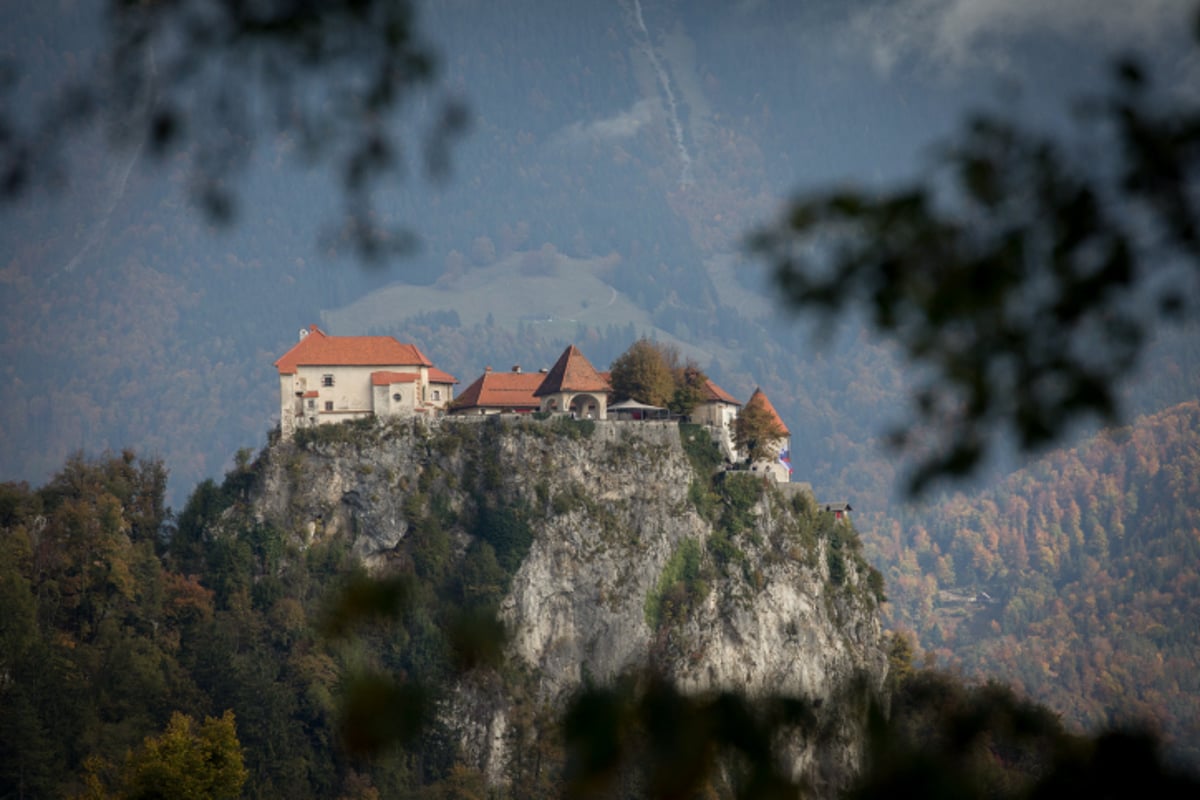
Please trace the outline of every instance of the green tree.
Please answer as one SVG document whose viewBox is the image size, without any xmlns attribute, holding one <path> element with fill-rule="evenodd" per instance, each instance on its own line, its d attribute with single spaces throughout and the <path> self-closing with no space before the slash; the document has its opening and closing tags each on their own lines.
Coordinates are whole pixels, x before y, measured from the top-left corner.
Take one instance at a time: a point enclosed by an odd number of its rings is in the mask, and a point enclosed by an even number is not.
<svg viewBox="0 0 1200 800">
<path fill-rule="evenodd" d="M 914 649 L 913 643 L 909 635 L 903 632 L 897 632 L 890 635 L 888 641 L 888 678 L 889 686 L 893 691 L 901 687 L 910 677 L 913 673 Z"/>
<path fill-rule="evenodd" d="M 693 362 L 689 361 L 684 365 L 673 370 L 675 387 L 668 407 L 677 414 L 687 415 L 704 400 L 704 385 L 708 379 L 706 374 Z"/>
<path fill-rule="evenodd" d="M 34 523 L 36 498 L 26 487 L 3 484 L 0 488 L 0 508 L 12 501 L 12 516 L 0 510 L 0 675 L 0 793 L 13 796 L 48 796 L 53 794 L 64 759 L 63 748 L 54 741 L 54 720 L 44 718 L 45 692 L 61 677 L 56 656 L 41 638 L 38 630 L 36 589 L 31 580 L 34 553 L 31 536 L 25 525 Z"/>
<path fill-rule="evenodd" d="M 227 711 L 219 718 L 208 717 L 199 725 L 189 716 L 177 712 L 172 715 L 165 731 L 160 736 L 147 738 L 140 749 L 130 756 L 126 766 L 124 791 L 120 795 L 131 800 L 157 800 L 161 798 L 177 798 L 181 800 L 216 800 L 239 797 L 247 776 L 233 712 Z"/>
</svg>

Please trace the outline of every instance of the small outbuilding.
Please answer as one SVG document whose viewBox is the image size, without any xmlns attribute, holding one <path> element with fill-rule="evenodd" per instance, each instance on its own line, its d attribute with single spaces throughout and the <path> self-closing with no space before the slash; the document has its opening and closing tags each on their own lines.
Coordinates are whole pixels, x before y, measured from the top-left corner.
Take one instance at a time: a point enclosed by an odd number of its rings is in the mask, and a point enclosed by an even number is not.
<svg viewBox="0 0 1200 800">
<path fill-rule="evenodd" d="M 519 366 L 514 366 L 511 372 L 497 372 L 488 367 L 482 375 L 459 394 L 451 408 L 451 413 L 459 415 L 481 415 L 503 413 L 530 413 L 539 410 L 541 404 L 535 393 L 545 378 L 546 374 L 538 372 L 524 373 Z"/>
<path fill-rule="evenodd" d="M 608 414 L 618 420 L 635 420 L 664 419 L 669 417 L 669 410 L 665 408 L 642 403 L 633 399 L 628 399 L 608 407 Z"/>
<path fill-rule="evenodd" d="M 576 346 L 570 344 L 546 375 L 534 394 L 540 400 L 540 410 L 555 413 L 570 413 L 580 418 L 595 419 L 606 419 L 607 399 L 611 389 L 609 383 L 594 367 Z"/>
<path fill-rule="evenodd" d="M 832 513 L 836 521 L 845 522 L 849 520 L 849 513 L 853 510 L 849 502 L 844 502 L 825 503 L 822 507 L 825 512 Z"/>
</svg>

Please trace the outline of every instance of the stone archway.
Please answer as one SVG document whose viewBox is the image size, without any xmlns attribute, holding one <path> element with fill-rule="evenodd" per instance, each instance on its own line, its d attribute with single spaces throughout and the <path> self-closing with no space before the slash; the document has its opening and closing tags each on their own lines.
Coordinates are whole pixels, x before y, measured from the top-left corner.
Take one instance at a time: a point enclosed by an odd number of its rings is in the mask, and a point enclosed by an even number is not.
<svg viewBox="0 0 1200 800">
<path fill-rule="evenodd" d="M 579 394 L 572 397 L 569 410 L 572 414 L 578 418 L 583 419 L 599 419 L 603 418 L 604 405 L 602 400 L 591 394 Z"/>
</svg>

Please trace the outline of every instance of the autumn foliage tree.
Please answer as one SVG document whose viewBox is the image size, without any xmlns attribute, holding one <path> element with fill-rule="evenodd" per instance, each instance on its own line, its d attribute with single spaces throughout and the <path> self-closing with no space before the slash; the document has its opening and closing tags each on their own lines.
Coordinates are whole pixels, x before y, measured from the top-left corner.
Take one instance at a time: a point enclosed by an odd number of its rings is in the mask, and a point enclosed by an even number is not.
<svg viewBox="0 0 1200 800">
<path fill-rule="evenodd" d="M 786 438 L 787 432 L 772 409 L 763 401 L 755 401 L 763 396 L 757 392 L 739 413 L 735 423 L 734 440 L 738 449 L 746 454 L 750 461 L 771 460 L 778 456 L 781 442 Z"/>
<path fill-rule="evenodd" d="M 106 773 L 112 772 L 102 759 L 88 759 L 84 790 L 79 800 L 108 800 L 115 797 L 124 800 L 148 800 L 168 797 L 183 800 L 225 800 L 240 797 L 247 776 L 233 712 L 228 710 L 219 718 L 209 717 L 199 724 L 189 715 L 175 712 L 162 735 L 147 737 L 136 751 L 129 753 L 124 767 L 111 787 L 106 786 Z"/>
<path fill-rule="evenodd" d="M 227 711 L 219 718 L 208 717 L 199 725 L 189 716 L 178 713 L 173 714 L 165 732 L 161 736 L 148 738 L 141 749 L 131 757 L 129 764 L 129 784 L 127 794 L 130 799 L 168 797 L 213 800 L 239 797 L 247 776 L 232 711 Z"/>
<path fill-rule="evenodd" d="M 702 399 L 702 390 L 707 377 L 693 361 L 683 361 L 675 348 L 642 338 L 638 340 L 613 362 L 611 368 L 611 384 L 618 400 L 631 399 L 651 405 L 668 408 L 675 413 L 688 414 Z"/>
<path fill-rule="evenodd" d="M 948 496 L 909 525 L 897 525 L 889 542 L 873 545 L 872 557 L 888 564 L 889 610 L 896 627 L 911 628 L 926 651 L 967 675 L 1000 678 L 1056 709 L 1068 724 L 1087 728 L 1141 719 L 1160 731 L 1176 755 L 1200 764 L 1200 678 L 1193 667 L 1200 655 L 1200 633 L 1193 621 L 1199 617 L 1200 510 L 1194 500 L 1200 490 L 1200 403 L 1192 401 L 1140 419 L 1134 425 L 1095 437 L 1073 449 L 1054 452 L 985 492 Z M 940 596 L 972 597 L 982 590 L 992 599 L 982 603 L 942 603 Z"/>
<path fill-rule="evenodd" d="M 665 407 L 674 393 L 674 380 L 663 349 L 657 344 L 643 337 L 637 341 L 611 364 L 611 383 L 617 399 L 633 399 L 646 404 Z"/>
</svg>

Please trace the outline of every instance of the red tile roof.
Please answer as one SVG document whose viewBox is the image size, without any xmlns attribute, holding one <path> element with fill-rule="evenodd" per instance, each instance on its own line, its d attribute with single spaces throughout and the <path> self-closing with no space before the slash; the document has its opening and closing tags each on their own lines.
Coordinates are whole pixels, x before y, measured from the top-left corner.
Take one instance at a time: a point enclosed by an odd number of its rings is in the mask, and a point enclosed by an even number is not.
<svg viewBox="0 0 1200 800">
<path fill-rule="evenodd" d="M 314 398 L 319 397 L 319 390 L 309 390 L 303 393 L 303 398 Z"/>
<path fill-rule="evenodd" d="M 541 384 L 534 393 L 537 397 L 564 391 L 575 392 L 609 392 L 610 385 L 574 345 L 570 345 L 545 376 Z"/>
<path fill-rule="evenodd" d="M 783 431 L 785 435 L 790 436 L 790 432 L 774 407 L 761 388 L 757 388 L 745 405 L 746 410 L 754 406 L 759 406 L 768 412 Z"/>
<path fill-rule="evenodd" d="M 710 379 L 706 379 L 703 389 L 704 399 L 708 402 L 723 402 L 738 405 L 743 405 Z"/>
<path fill-rule="evenodd" d="M 371 381 L 373 386 L 387 386 L 402 383 L 411 383 L 416 382 L 419 378 L 419 373 L 403 373 L 391 371 L 377 371 L 371 373 Z"/>
<path fill-rule="evenodd" d="M 456 384 L 460 382 L 453 376 L 435 367 L 429 367 L 428 374 L 430 383 L 447 384 Z"/>
<path fill-rule="evenodd" d="M 527 408 L 537 409 L 541 404 L 534 394 L 546 376 L 540 373 L 491 372 L 487 371 L 461 393 L 454 402 L 454 409 L 485 408 L 508 408 L 512 409 Z"/>
<path fill-rule="evenodd" d="M 274 363 L 280 374 L 294 374 L 299 366 L 432 366 L 432 362 L 414 345 L 400 342 L 389 336 L 331 336 L 326 334 L 315 325 L 311 325 L 309 333 Z"/>
</svg>

